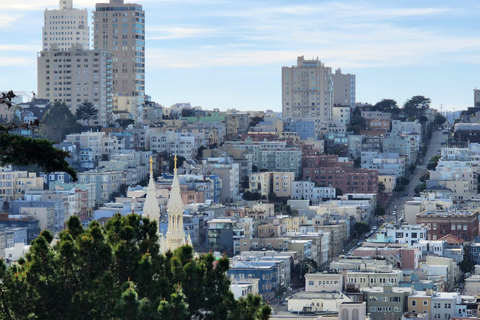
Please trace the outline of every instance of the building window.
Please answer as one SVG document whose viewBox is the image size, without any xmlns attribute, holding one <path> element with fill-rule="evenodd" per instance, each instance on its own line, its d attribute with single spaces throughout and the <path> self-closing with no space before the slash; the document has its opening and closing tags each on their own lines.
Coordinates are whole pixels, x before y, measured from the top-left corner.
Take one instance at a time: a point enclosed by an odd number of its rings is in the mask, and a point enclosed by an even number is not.
<svg viewBox="0 0 480 320">
<path fill-rule="evenodd" d="M 414 300 L 411 301 L 411 306 L 414 307 L 416 306 L 416 301 Z"/>
</svg>

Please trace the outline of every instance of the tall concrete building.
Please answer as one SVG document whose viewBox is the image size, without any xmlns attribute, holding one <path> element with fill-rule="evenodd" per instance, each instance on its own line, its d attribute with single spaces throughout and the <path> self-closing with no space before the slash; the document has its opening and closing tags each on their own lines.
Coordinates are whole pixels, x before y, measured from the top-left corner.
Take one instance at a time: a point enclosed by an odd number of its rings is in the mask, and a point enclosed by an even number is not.
<svg viewBox="0 0 480 320">
<path fill-rule="evenodd" d="M 97 50 L 105 50 L 112 53 L 113 89 L 114 95 L 132 97 L 132 102 L 137 106 L 144 103 L 145 91 L 145 13 L 139 4 L 124 3 L 124 0 L 110 0 L 110 3 L 97 3 L 93 15 L 93 24 L 94 28 L 93 33 L 93 47 Z"/>
<path fill-rule="evenodd" d="M 112 110 L 112 57 L 111 53 L 100 50 L 83 50 L 80 45 L 61 51 L 59 49 L 40 52 L 37 57 L 37 87 L 38 97 L 50 100 L 52 102 L 63 102 L 67 104 L 74 115 L 77 108 L 86 100 L 92 103 L 98 111 L 98 119 L 91 121 L 90 125 L 107 126 L 110 121 Z"/>
<path fill-rule="evenodd" d="M 333 75 L 334 95 L 334 105 L 347 106 L 354 108 L 356 105 L 356 79 L 355 75 L 351 74 L 342 74 L 341 69 L 337 69 Z"/>
<path fill-rule="evenodd" d="M 332 69 L 324 65 L 318 58 L 313 60 L 306 60 L 302 56 L 297 58 L 297 65 L 295 66 L 282 68 L 282 112 L 284 117 L 291 118 L 313 118 L 318 122 L 329 123 L 332 118 L 332 110 L 334 102 L 334 89 L 332 73 Z"/>
<path fill-rule="evenodd" d="M 46 9 L 44 13 L 44 26 L 42 32 L 42 51 L 53 50 L 51 49 L 68 50 L 74 45 L 80 45 L 82 49 L 89 49 L 89 39 L 88 12 L 86 8 L 82 9 L 77 9 L 73 8 L 72 0 L 59 0 L 59 9 L 51 10 Z"/>
</svg>

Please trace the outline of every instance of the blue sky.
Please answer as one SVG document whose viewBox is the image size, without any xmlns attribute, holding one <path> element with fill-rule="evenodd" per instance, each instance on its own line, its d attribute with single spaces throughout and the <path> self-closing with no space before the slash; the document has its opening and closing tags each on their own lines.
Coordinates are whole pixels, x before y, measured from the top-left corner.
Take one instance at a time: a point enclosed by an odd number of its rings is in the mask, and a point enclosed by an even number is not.
<svg viewBox="0 0 480 320">
<path fill-rule="evenodd" d="M 307 58 L 318 58 L 333 69 L 341 68 L 343 73 L 355 73 L 357 81 L 357 101 L 375 103 L 384 98 L 395 99 L 400 105 L 413 95 L 424 95 L 432 100 L 432 107 L 438 108 L 443 105 L 444 110 L 463 109 L 473 105 L 473 89 L 480 86 L 480 1 L 354 1 L 295 1 L 271 0 L 267 1 L 179 0 L 145 0 L 136 2 L 142 4 L 146 13 L 146 91 L 157 102 L 165 106 L 178 102 L 189 102 L 193 105 L 208 108 L 251 110 L 281 110 L 281 67 L 295 65 L 297 56 L 303 55 Z M 58 9 L 58 0 L 11 0 L 2 4 L 0 17 L 0 90 L 36 91 L 36 56 L 41 47 L 41 32 L 45 8 Z M 92 10 L 97 0 L 74 0 L 74 7 Z"/>
</svg>

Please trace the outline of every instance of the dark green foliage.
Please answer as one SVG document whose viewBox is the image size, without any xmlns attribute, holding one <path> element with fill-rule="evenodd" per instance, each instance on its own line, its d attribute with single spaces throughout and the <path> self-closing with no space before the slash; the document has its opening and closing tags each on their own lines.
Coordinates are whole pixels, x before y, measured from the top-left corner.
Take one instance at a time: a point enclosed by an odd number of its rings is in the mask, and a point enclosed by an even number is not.
<svg viewBox="0 0 480 320">
<path fill-rule="evenodd" d="M 198 159 L 202 159 L 203 157 L 203 150 L 204 150 L 208 149 L 206 147 L 202 145 L 203 146 L 200 146 L 197 150 L 197 154 L 196 158 Z"/>
<path fill-rule="evenodd" d="M 315 260 L 309 258 L 305 258 L 299 263 L 295 264 L 292 271 L 292 275 L 294 283 L 298 283 L 303 284 L 305 283 L 305 274 L 309 272 L 313 272 L 317 271 L 318 267 L 318 266 Z"/>
<path fill-rule="evenodd" d="M 392 99 L 384 99 L 376 104 L 375 104 L 374 108 L 377 112 L 378 111 L 389 113 L 395 113 L 395 114 L 400 112 L 400 108 L 398 106 L 396 101 Z"/>
<path fill-rule="evenodd" d="M 63 171 L 69 173 L 76 182 L 77 176 L 75 170 L 71 167 L 69 165 L 65 158 L 69 157 L 69 153 L 53 147 L 53 142 L 43 139 L 35 139 L 23 136 L 11 134 L 7 127 L 0 125 L 0 149 L 1 165 L 16 165 L 23 166 L 35 164 L 41 167 L 44 171 L 49 172 Z"/>
<path fill-rule="evenodd" d="M 439 161 L 441 157 L 441 155 L 436 155 L 431 158 L 430 159 L 428 164 L 427 165 L 427 169 L 430 170 L 435 170 L 436 166 L 437 166 Z"/>
<path fill-rule="evenodd" d="M 77 217 L 71 217 L 67 223 L 67 229 L 59 234 L 59 241 L 51 246 L 52 235 L 45 231 L 33 242 L 30 250 L 22 261 L 7 268 L 0 259 L 0 319 L 109 319 L 154 320 L 173 319 L 184 320 L 193 318 L 200 319 L 267 319 L 270 313 L 254 296 L 246 309 L 244 300 L 236 301 L 229 289 L 230 282 L 226 275 L 229 265 L 228 258 L 215 259 L 211 253 L 195 258 L 192 246 L 185 246 L 164 255 L 159 254 L 157 227 L 155 222 L 135 214 L 124 216 L 117 214 L 102 227 L 95 220 L 85 230 Z M 252 311 L 255 317 L 248 317 Z"/>
<path fill-rule="evenodd" d="M 98 109 L 94 107 L 92 103 L 87 100 L 86 100 L 77 108 L 76 112 L 76 116 L 78 120 L 94 120 L 98 119 Z"/>
<path fill-rule="evenodd" d="M 361 157 L 357 157 L 354 161 L 354 168 L 361 168 Z"/>
<path fill-rule="evenodd" d="M 134 124 L 136 122 L 132 119 L 117 119 L 116 122 L 118 125 L 119 126 L 123 128 L 124 129 L 126 129 L 130 124 Z"/>
<path fill-rule="evenodd" d="M 382 205 L 378 205 L 375 210 L 374 213 L 377 216 L 383 216 L 385 213 L 385 209 Z"/>
<path fill-rule="evenodd" d="M 419 179 L 422 183 L 426 183 L 426 181 L 430 179 L 430 171 L 426 171 Z"/>
<path fill-rule="evenodd" d="M 417 196 L 418 195 L 422 192 L 426 190 L 426 184 L 424 183 L 425 184 L 420 184 L 415 187 L 414 192 Z"/>
<path fill-rule="evenodd" d="M 415 164 L 411 164 L 409 167 L 409 172 L 413 174 L 414 173 L 416 169 L 416 165 Z"/>
<path fill-rule="evenodd" d="M 71 112 L 68 106 L 64 103 L 56 102 L 47 112 L 44 116 L 41 122 L 40 127 L 40 133 L 44 138 L 54 142 L 58 143 L 62 142 L 66 135 L 71 133 L 78 132 L 82 131 L 83 127 L 77 123 L 76 118 Z"/>
<path fill-rule="evenodd" d="M 438 126 L 442 126 L 447 120 L 443 115 L 439 114 L 437 114 L 435 118 L 435 122 Z"/>
<path fill-rule="evenodd" d="M 385 184 L 383 182 L 379 182 L 378 185 L 378 192 L 380 193 L 384 193 L 385 191 Z"/>
<path fill-rule="evenodd" d="M 397 179 L 397 185 L 400 185 L 405 186 L 409 184 L 410 182 L 411 181 L 407 178 L 405 177 L 401 177 Z"/>
<path fill-rule="evenodd" d="M 356 222 L 354 225 L 354 229 L 357 233 L 359 235 L 363 235 L 361 234 L 367 233 L 371 230 L 369 225 L 367 223 L 363 222 Z"/>
<path fill-rule="evenodd" d="M 246 191 L 243 195 L 243 199 L 249 201 L 259 200 L 261 196 L 260 195 L 258 192 L 255 192 L 253 193 L 249 191 Z"/>
<path fill-rule="evenodd" d="M 404 107 L 404 111 L 407 116 L 415 116 L 418 114 L 423 114 L 424 110 L 429 108 L 431 101 L 429 98 L 425 98 L 424 96 L 413 96 L 413 97 L 405 102 Z"/>
</svg>

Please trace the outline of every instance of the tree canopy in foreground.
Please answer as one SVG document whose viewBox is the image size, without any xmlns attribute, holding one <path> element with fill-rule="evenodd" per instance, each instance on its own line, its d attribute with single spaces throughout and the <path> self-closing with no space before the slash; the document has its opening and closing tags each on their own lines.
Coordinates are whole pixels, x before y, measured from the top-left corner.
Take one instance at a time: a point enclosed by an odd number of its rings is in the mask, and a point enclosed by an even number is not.
<svg viewBox="0 0 480 320">
<path fill-rule="evenodd" d="M 270 307 L 263 305 L 259 296 L 252 296 L 236 300 L 229 289 L 230 282 L 226 275 L 229 265 L 228 258 L 215 259 L 211 253 L 195 257 L 192 246 L 183 246 L 173 252 L 168 251 L 165 255 L 159 254 L 157 223 L 136 214 L 125 216 L 117 214 L 103 226 L 94 221 L 85 230 L 77 217 L 71 217 L 67 223 L 67 229 L 60 233 L 58 241 L 54 241 L 50 231 L 43 231 L 38 239 L 33 241 L 25 257 L 8 268 L 0 259 L 0 319 L 7 319 L 186 319 L 268 319 L 271 311 Z"/>
</svg>

